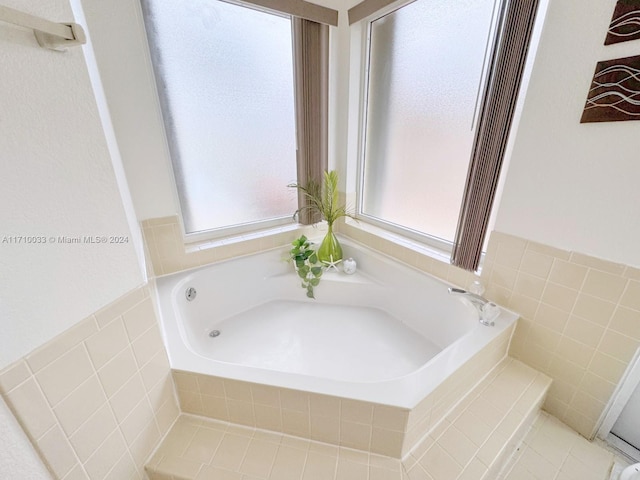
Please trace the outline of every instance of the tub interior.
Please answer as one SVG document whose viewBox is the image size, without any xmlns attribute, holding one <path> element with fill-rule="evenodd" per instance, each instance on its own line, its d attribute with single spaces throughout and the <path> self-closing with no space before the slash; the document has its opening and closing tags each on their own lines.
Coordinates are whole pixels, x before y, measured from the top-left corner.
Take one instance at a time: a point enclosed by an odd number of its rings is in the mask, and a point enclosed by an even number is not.
<svg viewBox="0 0 640 480">
<path fill-rule="evenodd" d="M 219 336 L 201 335 L 194 347 L 198 353 L 212 359 L 253 367 L 343 381 L 365 382 L 386 380 L 409 374 L 427 362 L 442 350 L 439 346 L 418 334 L 383 309 L 361 306 L 339 305 L 278 299 L 270 301 L 214 324 Z"/>
</svg>

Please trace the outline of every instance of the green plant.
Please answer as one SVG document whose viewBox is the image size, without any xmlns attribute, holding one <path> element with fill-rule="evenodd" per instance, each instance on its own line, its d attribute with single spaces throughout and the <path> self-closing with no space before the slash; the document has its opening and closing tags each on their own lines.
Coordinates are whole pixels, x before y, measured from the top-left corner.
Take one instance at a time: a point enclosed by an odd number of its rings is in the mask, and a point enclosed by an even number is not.
<svg viewBox="0 0 640 480">
<path fill-rule="evenodd" d="M 347 217 L 354 218 L 352 214 L 348 213 L 345 205 L 339 203 L 338 180 L 338 173 L 333 169 L 332 171 L 325 171 L 322 185 L 313 180 L 308 181 L 306 185 L 294 184 L 290 184 L 289 187 L 296 188 L 302 192 L 308 203 L 297 210 L 294 215 L 296 215 L 304 211 L 317 212 L 327 223 L 329 227 L 332 227 L 334 222 L 341 217 Z"/>
<path fill-rule="evenodd" d="M 306 293 L 307 297 L 315 299 L 314 292 L 314 287 L 318 286 L 323 270 L 320 264 L 316 252 L 311 248 L 311 244 L 304 235 L 292 242 L 293 247 L 290 251 L 290 257 L 294 264 L 298 275 L 302 281 L 301 286 L 306 289 Z"/>
<path fill-rule="evenodd" d="M 354 218 L 347 210 L 345 205 L 339 203 L 338 180 L 338 176 L 337 171 L 333 170 L 328 172 L 325 171 L 322 186 L 311 179 L 306 185 L 292 184 L 288 186 L 296 188 L 303 193 L 307 203 L 294 213 L 294 216 L 302 212 L 307 211 L 318 214 L 321 218 L 327 222 L 328 230 L 317 252 L 318 259 L 324 264 L 335 267 L 335 265 L 341 261 L 343 253 L 341 245 L 333 232 L 333 225 L 336 220 L 342 217 Z"/>
</svg>

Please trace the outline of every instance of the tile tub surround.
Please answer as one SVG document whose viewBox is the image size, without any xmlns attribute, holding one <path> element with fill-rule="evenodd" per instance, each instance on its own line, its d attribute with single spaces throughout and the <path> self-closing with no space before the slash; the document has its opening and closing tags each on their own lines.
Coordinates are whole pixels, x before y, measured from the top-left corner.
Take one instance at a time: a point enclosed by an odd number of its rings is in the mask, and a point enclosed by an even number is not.
<svg viewBox="0 0 640 480">
<path fill-rule="evenodd" d="M 128 480 L 145 478 L 143 467 L 145 461 L 172 425 L 179 414 L 168 363 L 148 287 L 142 287 L 132 291 L 55 338 L 24 358 L 0 372 L 0 392 L 55 478 L 67 480 L 91 479 Z"/>
<path fill-rule="evenodd" d="M 546 410 L 589 439 L 593 438 L 599 420 L 616 387 L 640 344 L 640 270 L 577 253 L 558 249 L 497 232 L 492 232 L 482 276 L 489 298 L 521 314 L 511 347 L 510 354 L 551 377 L 554 381 L 544 406 Z"/>
<path fill-rule="evenodd" d="M 422 437 L 447 415 L 478 382 L 487 375 L 505 358 L 513 328 L 512 326 L 493 340 L 432 392 L 412 410 L 324 395 L 180 371 L 173 372 L 182 412 L 205 416 L 211 418 L 288 434 L 328 443 L 398 458 L 409 451 Z"/>
<path fill-rule="evenodd" d="M 324 232 L 323 227 L 303 226 L 293 224 L 260 232 L 252 233 L 214 240 L 185 245 L 181 226 L 177 215 L 145 220 L 141 222 L 146 252 L 155 275 L 159 276 L 221 261 L 240 256 L 261 252 L 290 244 L 293 240 L 301 235 L 314 236 L 321 236 Z"/>
<path fill-rule="evenodd" d="M 148 463 L 146 468 L 151 480 L 190 479 L 201 480 L 215 478 L 235 480 L 443 480 L 496 480 L 506 461 L 510 457 L 537 415 L 550 381 L 548 377 L 515 360 L 508 358 L 472 390 L 464 402 L 459 404 L 402 460 L 353 449 L 267 431 L 189 415 L 182 415 Z"/>
</svg>

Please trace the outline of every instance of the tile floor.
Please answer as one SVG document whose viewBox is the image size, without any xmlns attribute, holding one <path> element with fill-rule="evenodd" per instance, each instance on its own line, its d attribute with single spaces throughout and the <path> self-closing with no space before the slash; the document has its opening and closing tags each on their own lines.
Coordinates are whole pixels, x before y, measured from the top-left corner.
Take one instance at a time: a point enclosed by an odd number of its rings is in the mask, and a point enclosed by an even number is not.
<svg viewBox="0 0 640 480">
<path fill-rule="evenodd" d="M 588 441 L 554 417 L 542 411 L 515 455 L 515 463 L 504 480 L 609 480 L 614 458 L 614 454 L 596 443 Z"/>
<path fill-rule="evenodd" d="M 346 448 L 342 448 L 317 442 L 196 417 L 183 415 L 175 426 L 193 439 L 182 458 L 210 464 L 205 469 L 193 472 L 191 477 L 200 480 L 258 480 L 267 478 L 281 480 L 413 480 L 414 476 L 407 471 L 399 460 Z M 542 411 L 523 441 L 504 480 L 608 480 L 614 459 L 614 454 L 595 443 L 589 442 L 555 418 Z M 173 470 L 183 472 L 189 467 L 188 463 L 172 465 L 165 463 L 180 461 L 175 457 L 159 459 L 165 472 Z M 183 475 L 151 474 L 153 480 L 182 480 Z M 212 442 L 219 444 L 215 452 L 206 446 Z M 440 480 L 427 475 L 419 478 L 426 480 Z M 175 445 L 165 444 L 162 448 L 173 449 Z M 156 458 L 163 458 L 160 450 Z M 269 471 L 264 471 L 267 464 Z"/>
</svg>

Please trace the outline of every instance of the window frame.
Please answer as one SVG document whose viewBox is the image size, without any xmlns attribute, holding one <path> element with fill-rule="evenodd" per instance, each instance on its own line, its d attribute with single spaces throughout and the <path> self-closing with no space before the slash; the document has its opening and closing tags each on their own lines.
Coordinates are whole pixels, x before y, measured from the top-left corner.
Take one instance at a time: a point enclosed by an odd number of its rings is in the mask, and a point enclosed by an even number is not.
<svg viewBox="0 0 640 480">
<path fill-rule="evenodd" d="M 305 140 L 302 136 L 306 130 L 302 126 L 300 109 L 309 108 L 304 102 L 301 108 L 298 103 L 308 101 L 299 91 L 302 74 L 302 67 L 296 60 L 296 50 L 304 50 L 308 45 L 303 37 L 296 34 L 295 21 L 314 22 L 322 26 L 338 26 L 338 11 L 302 0 L 291 1 L 287 0 L 217 0 L 222 2 L 285 18 L 290 21 L 291 35 L 292 80 L 294 103 L 295 170 L 300 184 L 301 157 L 301 145 Z M 185 245 L 209 241 L 215 241 L 230 237 L 254 236 L 263 232 L 288 230 L 301 224 L 294 218 L 294 212 L 287 216 L 276 217 L 213 228 L 201 231 L 187 232 L 184 224 L 182 203 L 180 199 L 175 173 L 171 144 L 172 140 L 165 121 L 164 106 L 165 102 L 162 98 L 158 87 L 160 74 L 152 55 L 151 41 L 148 34 L 144 34 L 149 47 L 151 72 L 156 89 L 156 96 L 158 100 L 164 136 L 168 148 L 169 162 L 168 167 L 172 185 L 173 198 L 178 210 L 178 216 Z M 327 53 L 329 50 L 329 38 L 330 32 L 326 32 L 326 45 L 321 46 Z M 142 23 L 148 31 L 143 6 L 142 11 Z M 328 98 L 329 88 L 328 81 L 324 86 L 326 90 L 323 94 Z M 328 145 L 324 147 L 325 155 L 323 169 L 326 169 L 326 157 Z M 324 112 L 324 117 L 328 119 L 328 112 Z M 292 189 L 292 195 L 299 196 Z M 325 126 L 325 141 L 327 128 Z"/>
<path fill-rule="evenodd" d="M 360 93 L 358 109 L 359 118 L 358 135 L 358 148 L 356 182 L 356 218 L 377 227 L 426 246 L 446 255 L 451 255 L 454 248 L 454 241 L 450 241 L 389 221 L 364 213 L 363 208 L 365 174 L 364 176 L 367 129 L 367 117 L 371 52 L 372 23 L 412 3 L 417 0 L 405 0 L 400 2 L 390 2 L 384 7 L 352 23 L 352 28 L 359 24 L 362 29 L 360 36 L 361 45 L 360 50 Z M 487 60 L 495 46 L 499 6 L 495 3 L 483 61 L 483 68 L 472 122 L 474 134 L 477 129 L 480 104 L 486 93 L 488 86 L 489 70 L 487 66 Z"/>
<path fill-rule="evenodd" d="M 494 16 L 485 55 L 485 70 L 481 79 L 482 94 L 478 96 L 474 121 L 474 141 L 469 160 L 464 192 L 458 215 L 458 226 L 452 243 L 363 213 L 363 193 L 366 133 L 366 115 L 369 79 L 370 42 L 371 22 L 416 0 L 364 0 L 349 11 L 351 25 L 360 29 L 356 35 L 351 34 L 351 50 L 361 52 L 358 61 L 351 64 L 351 82 L 358 85 L 360 94 L 356 104 L 350 98 L 350 112 L 358 111 L 357 121 L 352 113 L 350 124 L 357 128 L 357 134 L 349 138 L 350 159 L 356 157 L 355 178 L 356 217 L 397 234 L 402 238 L 415 239 L 414 248 L 434 251 L 438 258 L 448 253 L 450 264 L 468 271 L 476 271 L 481 267 L 490 231 L 494 227 L 505 178 L 505 172 L 509 162 L 534 59 L 541 35 L 542 22 L 538 18 L 545 15 L 548 3 L 544 0 L 500 0 L 494 4 Z M 487 112 L 500 111 L 497 120 L 488 120 Z M 487 127 L 496 123 L 498 128 Z M 495 92 L 502 92 L 500 97 Z"/>
</svg>

